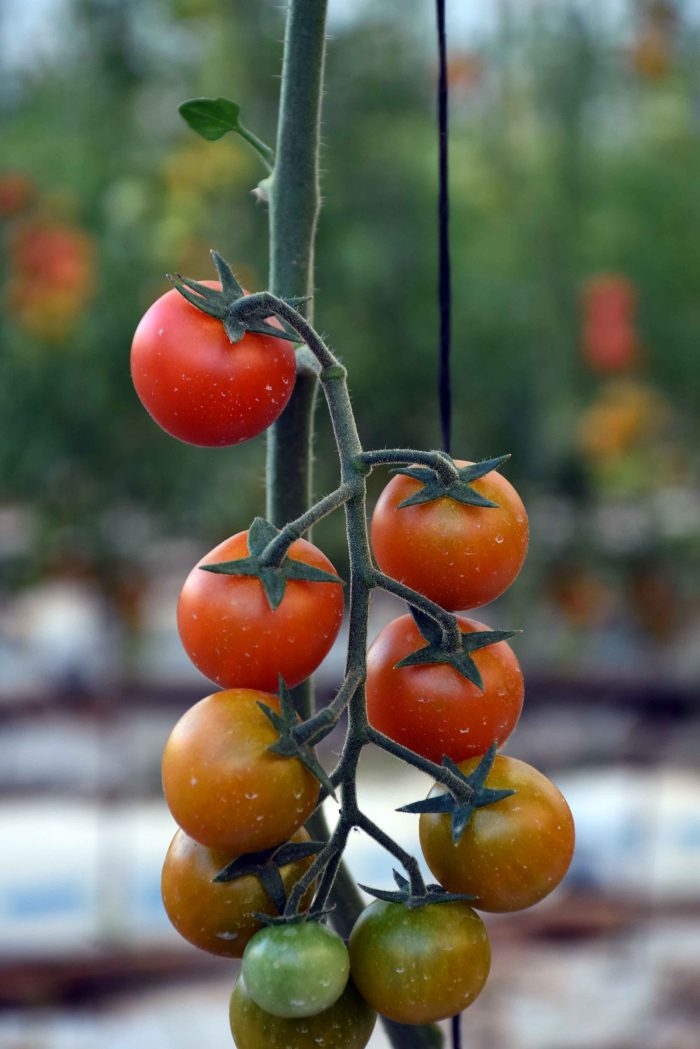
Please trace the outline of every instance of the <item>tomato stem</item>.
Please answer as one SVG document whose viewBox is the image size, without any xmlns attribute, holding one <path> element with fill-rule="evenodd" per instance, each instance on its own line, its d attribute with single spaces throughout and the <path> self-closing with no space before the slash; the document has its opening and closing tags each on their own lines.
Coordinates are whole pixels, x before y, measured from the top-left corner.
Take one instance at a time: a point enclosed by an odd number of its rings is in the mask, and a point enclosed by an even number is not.
<svg viewBox="0 0 700 1049">
<path fill-rule="evenodd" d="M 290 545 L 314 525 L 343 505 L 353 496 L 354 488 L 349 484 L 345 483 L 316 503 L 294 521 L 286 524 L 262 552 L 261 559 L 265 564 L 271 567 L 279 566 L 286 555 Z"/>
<path fill-rule="evenodd" d="M 423 611 L 441 626 L 443 647 L 448 651 L 453 652 L 460 651 L 462 646 L 462 637 L 456 616 L 418 592 L 396 580 L 376 570 L 374 574 L 374 581 L 376 586 L 396 596 L 405 601 L 410 605 Z"/>
<path fill-rule="evenodd" d="M 390 465 L 417 464 L 427 466 L 435 470 L 440 480 L 449 486 L 460 479 L 459 470 L 449 455 L 439 450 L 431 451 L 408 449 L 383 449 L 374 451 L 366 451 L 359 457 L 362 463 L 371 468 L 381 465 Z"/>
</svg>

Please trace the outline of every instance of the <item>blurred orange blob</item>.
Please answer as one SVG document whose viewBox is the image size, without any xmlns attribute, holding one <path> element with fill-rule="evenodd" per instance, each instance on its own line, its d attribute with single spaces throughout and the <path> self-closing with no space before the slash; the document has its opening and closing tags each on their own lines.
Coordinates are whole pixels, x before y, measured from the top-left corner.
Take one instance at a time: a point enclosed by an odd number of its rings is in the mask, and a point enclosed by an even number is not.
<svg viewBox="0 0 700 1049">
<path fill-rule="evenodd" d="M 9 247 L 10 279 L 7 294 L 8 307 L 15 321 L 27 332 L 45 341 L 62 341 L 70 335 L 93 293 L 93 267 L 94 245 L 89 235 L 77 226 L 44 219 L 35 219 L 24 223 L 11 234 Z"/>
<path fill-rule="evenodd" d="M 31 201 L 34 195 L 35 187 L 31 180 L 24 173 L 11 171 L 0 173 L 0 217 L 11 217 L 23 211 Z"/>
<path fill-rule="evenodd" d="M 579 444 L 584 455 L 593 460 L 611 458 L 623 454 L 646 439 L 654 436 L 668 420 L 668 409 L 666 403 L 657 391 L 642 382 L 630 380 L 617 380 L 606 385 L 597 399 L 582 417 L 579 426 Z"/>
</svg>

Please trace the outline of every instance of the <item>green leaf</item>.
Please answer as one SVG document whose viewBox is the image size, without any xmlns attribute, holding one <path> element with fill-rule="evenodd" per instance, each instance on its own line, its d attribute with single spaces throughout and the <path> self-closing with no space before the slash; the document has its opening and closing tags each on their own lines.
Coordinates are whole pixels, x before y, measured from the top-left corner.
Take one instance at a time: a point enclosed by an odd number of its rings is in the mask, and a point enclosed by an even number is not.
<svg viewBox="0 0 700 1049">
<path fill-rule="evenodd" d="M 230 131 L 239 135 L 258 153 L 269 172 L 274 158 L 274 151 L 240 122 L 240 107 L 237 103 L 223 97 L 215 98 L 196 98 L 185 101 L 179 107 L 179 112 L 194 131 L 209 141 L 217 140 Z"/>
<path fill-rule="evenodd" d="M 216 141 L 229 131 L 238 132 L 239 126 L 240 105 L 223 97 L 215 98 L 207 98 L 201 97 L 188 100 L 180 104 L 179 109 L 180 114 L 192 129 L 205 139 L 211 141 Z"/>
</svg>

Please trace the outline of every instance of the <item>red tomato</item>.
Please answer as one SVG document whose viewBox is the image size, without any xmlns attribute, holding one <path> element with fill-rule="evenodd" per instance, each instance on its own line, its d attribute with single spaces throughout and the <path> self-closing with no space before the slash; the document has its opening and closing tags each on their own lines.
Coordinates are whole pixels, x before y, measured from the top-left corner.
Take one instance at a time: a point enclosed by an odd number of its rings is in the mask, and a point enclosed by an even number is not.
<svg viewBox="0 0 700 1049">
<path fill-rule="evenodd" d="M 261 433 L 278 418 L 290 398 L 295 381 L 296 359 L 292 344 L 284 340 L 248 332 L 235 345 L 230 342 L 221 321 L 198 310 L 173 289 L 162 296 L 147 310 L 134 335 L 131 353 L 131 373 L 136 392 L 149 413 L 166 432 L 188 443 L 203 446 L 224 446 L 237 444 Z M 215 282 L 203 281 L 209 287 L 221 287 Z"/>
<path fill-rule="evenodd" d="M 278 734 L 258 705 L 259 701 L 279 712 L 279 702 L 276 696 L 254 690 L 238 688 L 213 694 L 198 702 L 179 719 L 166 743 L 162 766 L 163 787 L 167 803 L 176 822 L 188 835 L 209 848 L 235 855 L 269 848 L 289 839 L 307 820 L 318 800 L 319 783 L 296 757 L 285 757 L 271 753 L 268 748 L 278 740 Z"/>
<path fill-rule="evenodd" d="M 472 656 L 483 680 L 483 692 L 447 663 L 396 668 L 396 664 L 411 653 L 427 645 L 410 614 L 389 623 L 379 634 L 369 649 L 367 660 L 367 709 L 370 723 L 382 733 L 438 764 L 445 754 L 457 761 L 485 753 L 494 741 L 500 746 L 512 732 L 520 715 L 524 693 L 523 677 L 518 661 L 509 645 L 503 641 L 477 651 Z M 490 629 L 478 621 L 457 617 L 461 632 Z"/>
<path fill-rule="evenodd" d="M 198 566 L 248 557 L 247 531 L 236 534 L 210 551 L 191 572 L 182 589 L 177 610 L 178 626 L 182 642 L 191 660 L 205 675 L 224 687 L 245 687 L 276 691 L 280 674 L 291 688 L 311 674 L 325 657 L 337 635 L 342 621 L 344 602 L 342 585 L 335 583 L 288 580 L 281 604 L 273 611 L 270 607 L 259 579 L 253 576 L 230 576 L 201 571 Z M 291 544 L 288 557 L 334 573 L 333 565 L 318 548 L 302 538 Z"/>
<path fill-rule="evenodd" d="M 563 879 L 572 859 L 575 833 L 572 815 L 563 796 L 551 781 L 536 769 L 517 759 L 498 755 L 486 779 L 486 788 L 515 790 L 514 794 L 497 802 L 476 809 L 459 841 L 453 844 L 450 815 L 422 813 L 419 826 L 422 851 L 433 874 L 448 891 L 473 895 L 475 908 L 486 911 L 505 912 L 527 908 L 549 894 Z M 471 760 L 459 766 L 468 775 L 478 762 Z M 430 795 L 442 792 L 443 786 L 434 785 Z"/>
<path fill-rule="evenodd" d="M 516 490 L 497 470 L 472 483 L 475 490 L 498 505 L 494 508 L 475 507 L 444 497 L 431 502 L 399 508 L 399 504 L 423 488 L 421 482 L 401 474 L 395 475 L 380 495 L 372 516 L 371 539 L 375 558 L 382 571 L 418 591 L 448 610 L 474 608 L 490 602 L 506 590 L 517 576 L 525 557 L 528 543 L 528 527 L 526 511 Z M 465 461 L 455 461 L 459 467 L 467 465 Z"/>
<path fill-rule="evenodd" d="M 277 915 L 277 910 L 258 877 L 251 873 L 227 882 L 217 883 L 212 879 L 236 858 L 234 854 L 208 849 L 178 829 L 165 856 L 161 879 L 161 892 L 165 909 L 172 924 L 183 938 L 202 950 L 225 957 L 240 958 L 251 937 L 264 926 L 255 913 Z M 287 894 L 314 860 L 312 855 L 281 867 L 280 874 Z M 307 832 L 302 828 L 290 839 L 295 842 L 306 842 L 310 840 Z M 304 897 L 304 905 L 310 904 L 313 894 L 313 885 Z"/>
</svg>

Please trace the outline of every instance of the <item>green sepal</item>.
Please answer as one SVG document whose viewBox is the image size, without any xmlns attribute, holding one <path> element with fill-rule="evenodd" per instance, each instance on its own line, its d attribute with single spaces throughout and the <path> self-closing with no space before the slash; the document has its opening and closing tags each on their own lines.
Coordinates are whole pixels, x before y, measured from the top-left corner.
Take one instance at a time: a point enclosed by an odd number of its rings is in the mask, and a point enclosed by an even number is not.
<svg viewBox="0 0 700 1049">
<path fill-rule="evenodd" d="M 517 792 L 510 789 L 496 790 L 485 787 L 485 783 L 496 756 L 497 746 L 494 742 L 468 777 L 461 771 L 456 763 L 446 755 L 442 758 L 442 765 L 447 769 L 461 782 L 463 789 L 453 792 L 450 787 L 443 793 L 400 807 L 397 811 L 415 814 L 426 813 L 451 814 L 452 839 L 454 844 L 459 841 L 475 810 L 502 800 Z"/>
<path fill-rule="evenodd" d="M 247 299 L 244 290 L 236 279 L 230 267 L 218 252 L 212 251 L 212 256 L 222 287 L 217 289 L 178 274 L 165 274 L 168 280 L 185 300 L 202 312 L 221 321 L 231 344 L 238 343 L 246 332 L 269 336 L 299 344 L 303 341 L 286 327 L 276 327 L 270 324 L 258 309 L 252 310 L 246 307 L 246 302 L 239 302 Z M 305 301 L 289 299 L 284 301 Z"/>
<path fill-rule="evenodd" d="M 297 344 L 301 344 L 302 342 L 298 335 L 293 334 L 282 328 L 277 328 L 262 321 L 255 323 L 247 323 L 244 330 L 257 334 L 270 336 Z"/>
<path fill-rule="evenodd" d="M 400 503 L 398 509 L 430 502 L 447 497 L 464 504 L 482 508 L 495 508 L 499 505 L 483 496 L 470 486 L 472 482 L 499 468 L 503 463 L 509 459 L 511 455 L 504 455 L 463 467 L 456 467 L 460 479 L 448 483 L 443 480 L 435 469 L 423 466 L 413 466 L 397 468 L 392 472 L 410 477 L 424 485 L 421 489 Z"/>
<path fill-rule="evenodd" d="M 183 277 L 179 274 L 174 275 L 168 273 L 165 278 L 170 282 L 183 298 L 202 312 L 219 319 L 223 319 L 225 312 L 225 299 L 223 292 Z"/>
<path fill-rule="evenodd" d="M 240 299 L 245 294 L 243 289 L 236 279 L 230 266 L 215 249 L 210 252 L 222 286 L 222 295 L 233 296 Z"/>
<path fill-rule="evenodd" d="M 333 908 L 325 909 L 313 910 L 306 912 L 297 912 L 293 914 L 282 914 L 278 916 L 272 916 L 258 912 L 252 912 L 252 916 L 262 924 L 266 926 L 293 925 L 303 924 L 309 922 L 325 923 L 325 919 L 331 915 Z"/>
<path fill-rule="evenodd" d="M 460 632 L 461 644 L 459 651 L 444 647 L 441 627 L 437 622 L 419 609 L 412 608 L 411 611 L 419 630 L 428 644 L 405 657 L 396 664 L 394 668 L 440 664 L 450 665 L 483 692 L 483 680 L 471 654 L 476 651 L 511 638 L 520 631 L 500 631 L 488 630 L 468 632 Z"/>
<path fill-rule="evenodd" d="M 257 704 L 278 733 L 278 741 L 267 748 L 272 753 L 287 757 L 296 757 L 319 782 L 326 792 L 335 799 L 335 789 L 330 778 L 316 757 L 314 750 L 308 743 L 300 741 L 295 731 L 300 724 L 291 694 L 283 678 L 279 676 L 280 713 L 259 700 Z"/>
<path fill-rule="evenodd" d="M 392 890 L 376 889 L 362 884 L 358 884 L 362 890 L 382 901 L 402 904 L 412 909 L 432 903 L 443 903 L 459 901 L 464 901 L 468 902 L 476 898 L 472 895 L 457 893 L 450 893 L 438 884 L 430 884 L 425 887 L 425 894 L 418 896 L 411 894 L 409 881 L 394 868 L 393 875 L 398 890 Z"/>
<path fill-rule="evenodd" d="M 262 584 L 269 606 L 273 611 L 278 608 L 283 598 L 288 580 L 299 580 L 312 582 L 345 584 L 339 576 L 303 562 L 294 560 L 286 555 L 280 565 L 267 565 L 261 555 L 272 540 L 279 534 L 279 530 L 263 518 L 257 517 L 248 531 L 249 556 L 235 560 L 199 566 L 201 570 L 216 574 L 257 577 Z"/>
<path fill-rule="evenodd" d="M 325 846 L 325 842 L 291 842 L 256 852 L 243 854 L 237 857 L 217 874 L 213 880 L 216 883 L 225 883 L 245 876 L 257 874 L 260 868 L 272 863 L 279 868 L 287 865 L 295 861 L 320 852 Z"/>
<path fill-rule="evenodd" d="M 239 856 L 218 873 L 213 880 L 214 883 L 226 883 L 247 876 L 254 876 L 258 878 L 280 915 L 283 912 L 287 901 L 284 885 L 280 872 L 281 868 L 294 861 L 320 852 L 324 848 L 325 842 L 288 842 L 272 848 Z"/>
</svg>

